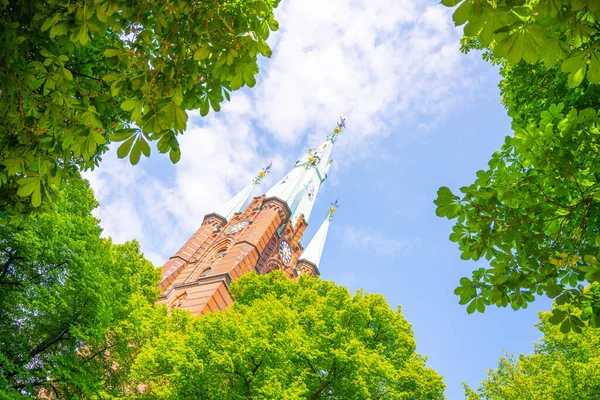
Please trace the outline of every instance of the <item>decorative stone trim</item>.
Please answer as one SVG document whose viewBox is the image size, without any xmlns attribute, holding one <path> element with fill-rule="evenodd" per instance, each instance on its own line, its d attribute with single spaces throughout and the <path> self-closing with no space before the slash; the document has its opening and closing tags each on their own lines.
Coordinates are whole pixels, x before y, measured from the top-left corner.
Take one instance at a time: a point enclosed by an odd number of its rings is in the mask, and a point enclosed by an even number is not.
<svg viewBox="0 0 600 400">
<path fill-rule="evenodd" d="M 227 222 L 226 218 L 216 213 L 212 213 L 205 215 L 204 219 L 201 225 L 210 225 L 214 227 L 219 229 L 223 226 L 227 224 Z"/>
<path fill-rule="evenodd" d="M 271 209 L 276 210 L 283 221 L 287 221 L 287 220 L 292 214 L 290 209 L 287 203 L 281 199 L 277 197 L 268 197 L 263 202 L 262 208 Z"/>
<path fill-rule="evenodd" d="M 320 272 L 317 266 L 313 263 L 305 259 L 300 259 L 297 263 L 296 268 L 298 275 L 299 275 L 303 273 L 307 273 L 311 275 L 312 276 L 319 276 Z"/>
<path fill-rule="evenodd" d="M 187 282 L 174 286 L 172 290 L 202 285 L 200 284 L 205 283 L 212 281 L 222 281 L 226 284 L 227 290 L 232 280 L 228 272 L 222 274 L 214 275 L 203 277 L 195 281 L 191 282 Z"/>
</svg>

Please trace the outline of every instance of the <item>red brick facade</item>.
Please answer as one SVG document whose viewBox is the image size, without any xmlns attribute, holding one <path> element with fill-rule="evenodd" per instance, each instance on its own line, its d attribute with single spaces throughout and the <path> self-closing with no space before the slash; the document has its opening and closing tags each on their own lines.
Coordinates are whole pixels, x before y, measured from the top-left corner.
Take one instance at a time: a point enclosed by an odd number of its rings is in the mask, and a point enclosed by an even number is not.
<svg viewBox="0 0 600 400">
<path fill-rule="evenodd" d="M 262 274 L 281 269 L 293 280 L 298 276 L 298 272 L 316 274 L 319 270 L 302 267 L 300 272 L 294 267 L 303 250 L 300 240 L 307 226 L 302 215 L 293 227 L 290 221 L 290 211 L 286 203 L 277 198 L 267 198 L 263 195 L 252 200 L 244 212 L 236 214 L 228 221 L 216 214 L 210 214 L 206 216 L 201 226 L 176 254 L 163 267 L 162 280 L 159 287 L 162 293 L 157 303 L 188 310 L 195 315 L 224 309 L 233 301 L 229 293 L 229 286 L 231 281 L 253 270 Z M 282 247 L 289 252 L 279 251 Z M 282 256 L 289 257 L 288 262 Z"/>
</svg>

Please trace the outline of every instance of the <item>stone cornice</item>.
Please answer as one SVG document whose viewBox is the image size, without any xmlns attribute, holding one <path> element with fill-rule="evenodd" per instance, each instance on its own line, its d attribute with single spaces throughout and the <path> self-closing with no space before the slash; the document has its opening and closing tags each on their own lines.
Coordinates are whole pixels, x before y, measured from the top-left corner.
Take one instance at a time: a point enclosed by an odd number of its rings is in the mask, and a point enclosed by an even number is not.
<svg viewBox="0 0 600 400">
<path fill-rule="evenodd" d="M 315 275 L 320 275 L 320 272 L 317 266 L 313 263 L 305 259 L 299 259 L 296 265 L 304 264 L 305 265 L 311 268 L 315 273 Z"/>
<path fill-rule="evenodd" d="M 205 214 L 203 221 L 203 223 L 207 221 L 209 219 L 214 219 L 222 223 L 223 226 L 227 224 L 227 222 L 226 218 L 222 216 L 217 213 L 210 213 L 206 215 Z"/>
<path fill-rule="evenodd" d="M 266 204 L 270 202 L 277 203 L 282 206 L 285 212 L 286 216 L 285 222 L 288 220 L 292 213 L 291 210 L 286 202 L 278 197 L 274 196 L 272 196 L 264 199 L 262 204 L 263 208 Z"/>
</svg>

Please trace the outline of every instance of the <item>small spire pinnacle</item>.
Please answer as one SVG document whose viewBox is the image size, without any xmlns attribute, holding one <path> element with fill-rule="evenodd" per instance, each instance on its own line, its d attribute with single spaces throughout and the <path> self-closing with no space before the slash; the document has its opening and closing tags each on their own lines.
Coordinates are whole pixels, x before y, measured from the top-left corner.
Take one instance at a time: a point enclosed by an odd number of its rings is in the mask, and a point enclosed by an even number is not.
<svg viewBox="0 0 600 400">
<path fill-rule="evenodd" d="M 336 202 L 332 202 L 328 213 L 325 219 L 330 221 L 332 220 L 335 213 L 339 207 L 338 203 L 339 199 L 339 198 L 334 201 Z"/>
<path fill-rule="evenodd" d="M 299 259 L 299 263 L 303 262 L 307 262 L 318 268 L 324 247 L 329 227 L 334 214 L 339 206 L 338 204 L 338 200 L 333 202 L 323 222 L 306 248 Z"/>
<path fill-rule="evenodd" d="M 257 186 L 268 173 L 270 173 L 270 170 L 272 166 L 272 162 L 270 162 L 270 164 L 266 167 L 261 170 L 256 176 L 253 180 L 253 183 Z"/>
<path fill-rule="evenodd" d="M 346 126 L 345 121 L 347 119 L 340 116 L 340 122 L 338 122 L 334 128 L 332 133 L 326 138 L 330 140 L 334 143 L 338 140 L 337 139 L 338 136 Z"/>
<path fill-rule="evenodd" d="M 256 186 L 258 186 L 262 180 L 270 171 L 272 165 L 272 161 L 267 167 L 262 169 L 253 179 L 250 183 L 235 196 L 228 201 L 221 209 L 218 213 L 228 221 L 230 220 L 232 216 L 236 213 L 241 212 L 248 199 Z"/>
</svg>

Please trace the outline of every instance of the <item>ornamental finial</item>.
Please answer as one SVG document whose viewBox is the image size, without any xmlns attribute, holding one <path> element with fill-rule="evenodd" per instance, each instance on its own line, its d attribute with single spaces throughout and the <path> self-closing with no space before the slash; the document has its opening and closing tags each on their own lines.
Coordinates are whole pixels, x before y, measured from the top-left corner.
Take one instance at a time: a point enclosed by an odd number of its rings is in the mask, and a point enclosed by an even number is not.
<svg viewBox="0 0 600 400">
<path fill-rule="evenodd" d="M 329 212 L 326 218 L 326 219 L 330 220 L 333 218 L 333 214 L 336 212 L 339 207 L 338 202 L 339 198 L 334 201 L 336 202 L 332 202 L 330 207 Z"/>
<path fill-rule="evenodd" d="M 254 179 L 253 181 L 255 185 L 258 185 L 267 174 L 269 173 L 272 166 L 272 162 L 270 162 L 270 164 L 266 167 L 262 169 Z"/>
<path fill-rule="evenodd" d="M 334 144 L 337 139 L 337 137 L 342 131 L 342 129 L 346 127 L 345 122 L 346 118 L 340 116 L 340 120 L 336 125 L 333 130 L 333 131 L 328 137 Z"/>
</svg>

